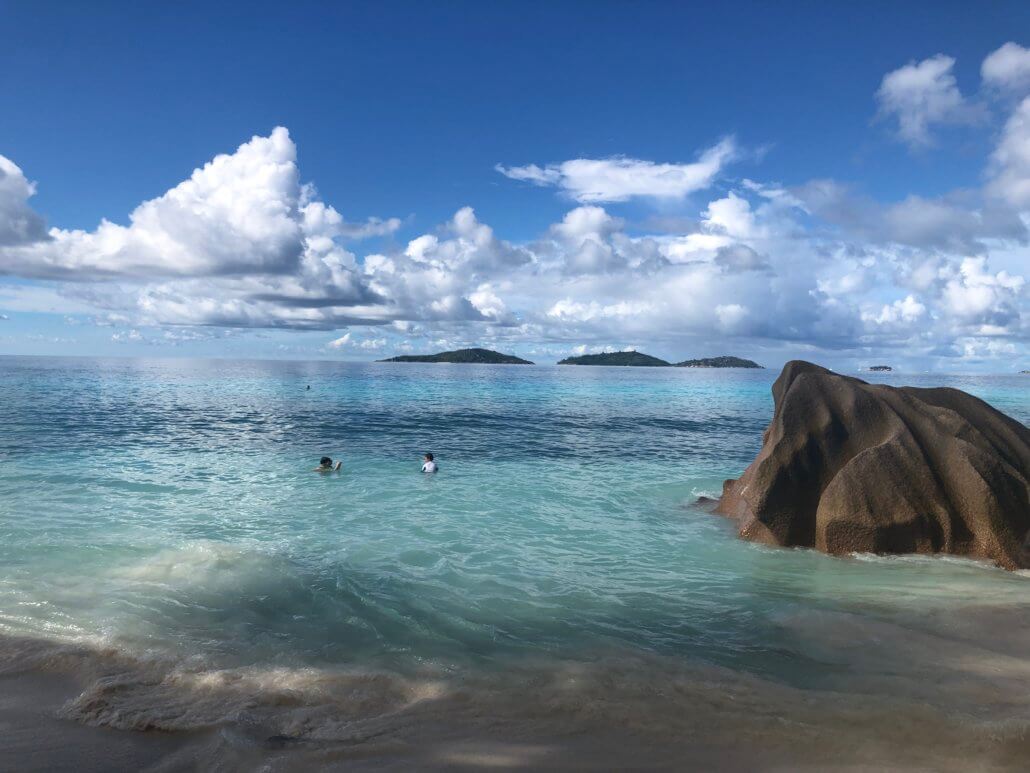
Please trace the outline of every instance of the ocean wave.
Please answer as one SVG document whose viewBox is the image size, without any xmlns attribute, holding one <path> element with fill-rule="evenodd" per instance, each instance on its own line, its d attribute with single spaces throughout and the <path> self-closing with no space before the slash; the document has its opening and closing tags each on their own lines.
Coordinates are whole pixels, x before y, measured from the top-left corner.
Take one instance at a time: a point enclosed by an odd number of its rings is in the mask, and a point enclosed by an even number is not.
<svg viewBox="0 0 1030 773">
<path fill-rule="evenodd" d="M 695 500 L 702 497 L 713 500 L 718 500 L 722 496 L 721 491 L 697 487 L 691 487 L 691 495 Z"/>
<path fill-rule="evenodd" d="M 261 547 L 221 541 L 196 539 L 166 548 L 135 562 L 111 567 L 108 573 L 109 577 L 132 582 L 161 585 L 192 586 L 208 587 L 229 581 L 245 573 L 256 578 L 282 572 L 287 562 L 269 551 L 269 545 Z"/>
<path fill-rule="evenodd" d="M 882 554 L 858 552 L 854 552 L 847 555 L 852 559 L 865 562 L 887 564 L 949 564 L 965 568 L 977 568 L 1009 575 L 1026 573 L 1022 571 L 1013 572 L 1001 568 L 989 561 L 961 556 L 942 554 Z"/>
</svg>

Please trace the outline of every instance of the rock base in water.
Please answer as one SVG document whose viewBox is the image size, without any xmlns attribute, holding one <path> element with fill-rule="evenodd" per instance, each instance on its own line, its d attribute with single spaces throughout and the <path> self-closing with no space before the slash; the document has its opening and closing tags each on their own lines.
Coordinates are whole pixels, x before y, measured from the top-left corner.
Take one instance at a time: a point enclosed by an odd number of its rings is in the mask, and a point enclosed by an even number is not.
<svg viewBox="0 0 1030 773">
<path fill-rule="evenodd" d="M 829 553 L 943 553 L 987 559 L 1009 569 L 1030 567 L 1030 430 L 971 395 L 949 388 L 923 389 L 869 384 L 805 362 L 788 362 L 773 387 L 775 415 L 765 434 L 762 450 L 740 479 L 726 482 L 718 511 L 737 519 L 741 537 L 770 544 L 813 547 Z"/>
</svg>

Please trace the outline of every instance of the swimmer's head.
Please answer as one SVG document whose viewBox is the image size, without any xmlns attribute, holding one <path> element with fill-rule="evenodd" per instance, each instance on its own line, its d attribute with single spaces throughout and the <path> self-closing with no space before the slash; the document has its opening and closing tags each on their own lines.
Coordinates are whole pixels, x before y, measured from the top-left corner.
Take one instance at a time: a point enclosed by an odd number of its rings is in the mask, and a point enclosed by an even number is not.
<svg viewBox="0 0 1030 773">
<path fill-rule="evenodd" d="M 332 458 L 325 456 L 320 459 L 320 465 L 324 467 L 328 467 L 332 465 Z"/>
<path fill-rule="evenodd" d="M 434 457 L 432 453 L 428 452 L 424 454 L 424 459 L 427 461 L 433 461 Z"/>
</svg>

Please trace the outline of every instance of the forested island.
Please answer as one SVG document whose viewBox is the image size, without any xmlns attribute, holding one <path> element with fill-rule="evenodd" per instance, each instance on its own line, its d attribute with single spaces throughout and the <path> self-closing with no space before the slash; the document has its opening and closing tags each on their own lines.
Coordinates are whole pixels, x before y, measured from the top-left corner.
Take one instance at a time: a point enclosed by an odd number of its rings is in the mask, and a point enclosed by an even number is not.
<svg viewBox="0 0 1030 773">
<path fill-rule="evenodd" d="M 471 348 L 426 355 L 403 355 L 381 360 L 379 362 L 421 363 L 456 363 L 533 365 L 533 362 L 513 356 L 482 348 Z"/>
<path fill-rule="evenodd" d="M 722 368 L 745 368 L 760 369 L 763 367 L 750 360 L 729 356 L 695 359 L 674 363 L 641 352 L 631 351 L 610 352 L 569 357 L 559 361 L 558 365 L 653 367 Z M 393 363 L 452 363 L 533 365 L 533 362 L 514 356 L 482 348 L 465 349 L 422 355 L 401 355 L 381 360 L 378 362 Z"/>
<path fill-rule="evenodd" d="M 720 356 L 718 357 L 687 360 L 676 364 L 677 367 L 705 368 L 741 368 L 762 369 L 764 367 L 750 360 L 731 356 Z"/>
<path fill-rule="evenodd" d="M 762 369 L 760 365 L 750 360 L 729 356 L 688 360 L 674 364 L 656 357 L 635 351 L 626 351 L 594 354 L 566 358 L 557 364 L 562 365 L 640 366 L 651 367 L 729 368 L 753 368 Z"/>
<path fill-rule="evenodd" d="M 566 358 L 556 363 L 560 365 L 626 366 L 665 367 L 671 366 L 670 362 L 636 351 L 623 351 L 606 353 L 592 354 Z"/>
</svg>

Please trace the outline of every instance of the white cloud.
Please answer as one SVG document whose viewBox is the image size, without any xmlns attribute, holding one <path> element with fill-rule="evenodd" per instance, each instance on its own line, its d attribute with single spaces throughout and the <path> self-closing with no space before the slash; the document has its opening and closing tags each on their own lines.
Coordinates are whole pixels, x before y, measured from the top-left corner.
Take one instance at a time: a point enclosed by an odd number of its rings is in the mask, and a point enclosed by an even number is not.
<svg viewBox="0 0 1030 773">
<path fill-rule="evenodd" d="M 51 241 L 0 251 L 0 268 L 25 275 L 44 276 L 151 276 L 158 275 L 183 276 L 243 274 L 257 271 L 287 273 L 295 269 L 303 251 L 303 221 L 299 211 L 300 192 L 294 146 L 285 128 L 279 127 L 268 137 L 254 137 L 231 155 L 221 155 L 193 173 L 191 177 L 157 198 L 143 203 L 129 215 L 130 226 L 121 226 L 104 219 L 94 232 L 50 230 Z"/>
<path fill-rule="evenodd" d="M 803 202 L 807 212 L 842 229 L 851 236 L 873 245 L 896 244 L 924 249 L 928 248 L 970 253 L 983 253 L 989 242 L 999 240 L 1026 241 L 1028 227 L 1006 203 L 994 200 L 980 201 L 980 196 L 967 192 L 951 196 L 928 198 L 911 195 L 898 202 L 883 204 L 857 194 L 844 185 L 829 180 L 816 180 L 799 187 L 795 192 Z"/>
<path fill-rule="evenodd" d="M 463 207 L 454 216 L 444 230 L 445 239 L 428 233 L 409 242 L 404 254 L 413 261 L 428 267 L 449 271 L 461 270 L 475 276 L 488 276 L 497 271 L 504 271 L 529 262 L 532 257 L 527 251 L 496 238 L 492 228 L 478 220 L 472 207 Z"/>
<path fill-rule="evenodd" d="M 121 343 L 139 343 L 146 342 L 145 337 L 136 329 L 131 329 L 126 331 L 118 331 L 111 335 L 111 341 Z"/>
<path fill-rule="evenodd" d="M 981 68 L 981 77 L 986 85 L 1007 91 L 1018 93 L 1030 90 L 1030 49 L 1025 48 L 1014 42 L 1007 42 L 984 59 Z"/>
<path fill-rule="evenodd" d="M 935 125 L 967 121 L 971 119 L 975 114 L 961 94 L 952 71 L 955 61 L 952 57 L 939 54 L 919 62 L 912 62 L 885 75 L 876 96 L 879 103 L 881 115 L 897 119 L 897 133 L 902 140 L 913 146 L 924 146 L 931 143 L 930 129 Z"/>
<path fill-rule="evenodd" d="M 303 220 L 302 227 L 305 234 L 312 237 L 317 236 L 333 238 L 340 237 L 355 241 L 380 236 L 392 235 L 402 226 L 402 221 L 395 217 L 386 219 L 371 217 L 362 223 L 347 222 L 334 208 L 318 200 L 316 188 L 310 184 L 306 184 L 301 187 L 298 205 Z"/>
<path fill-rule="evenodd" d="M 992 274 L 986 268 L 986 258 L 964 258 L 958 269 L 944 287 L 943 298 L 947 311 L 965 323 L 984 323 L 997 328 L 1006 327 L 1018 319 L 1025 299 L 1021 294 L 1026 280 L 1021 276 L 1014 276 L 1005 271 Z"/>
<path fill-rule="evenodd" d="M 703 225 L 710 231 L 714 233 L 721 233 L 736 238 L 745 239 L 755 236 L 755 220 L 748 201 L 734 193 L 730 192 L 727 197 L 710 202 L 707 209 L 703 214 Z"/>
<path fill-rule="evenodd" d="M 735 303 L 730 304 L 723 304 L 715 306 L 715 313 L 718 319 L 719 327 L 725 332 L 731 333 L 737 331 L 748 316 L 749 312 L 746 307 Z"/>
<path fill-rule="evenodd" d="M 488 283 L 484 283 L 468 295 L 469 302 L 482 316 L 495 322 L 509 324 L 514 323 L 514 317 L 509 312 L 505 303 L 498 295 L 495 288 Z"/>
<path fill-rule="evenodd" d="M 582 322 L 600 319 L 618 319 L 645 314 L 652 309 L 652 305 L 644 301 L 621 301 L 607 305 L 603 305 L 595 301 L 582 302 L 567 298 L 557 302 L 548 310 L 547 315 L 561 320 Z"/>
<path fill-rule="evenodd" d="M 325 347 L 338 350 L 343 349 L 356 349 L 366 351 L 377 351 L 386 346 L 388 342 L 385 337 L 375 338 L 355 338 L 350 331 L 344 335 L 327 343 Z"/>
<path fill-rule="evenodd" d="M 560 187 L 571 197 L 582 203 L 619 202 L 635 197 L 678 198 L 708 188 L 726 164 L 737 156 L 736 145 L 732 138 L 727 138 L 702 153 L 696 162 L 683 164 L 664 163 L 621 157 L 602 159 L 574 159 L 542 168 L 536 165 L 509 168 L 498 164 L 496 169 L 509 178 L 532 182 L 536 184 Z"/>
<path fill-rule="evenodd" d="M 1000 141 L 991 158 L 992 177 L 988 185 L 988 192 L 1007 202 L 1012 206 L 1024 210 L 1030 210 L 1030 97 L 1026 97 L 1016 108 L 1004 127 Z"/>
<path fill-rule="evenodd" d="M 752 248 L 745 244 L 737 243 L 717 248 L 714 262 L 728 271 L 764 271 L 769 269 L 770 265 L 766 259 Z"/>
<path fill-rule="evenodd" d="M 349 223 L 345 221 L 341 222 L 339 230 L 339 235 L 345 238 L 356 240 L 360 240 L 374 237 L 391 235 L 401 228 L 403 222 L 398 218 L 389 218 L 385 220 L 377 217 L 370 217 L 363 223 Z"/>
<path fill-rule="evenodd" d="M 742 346 L 872 351 L 877 346 L 961 356 L 967 342 L 980 352 L 1001 338 L 1023 349 L 1030 330 L 1019 258 L 1027 233 L 1017 211 L 1027 174 L 1024 104 L 1007 123 L 992 163 L 987 189 L 880 203 L 828 179 L 792 188 L 749 180 L 703 203 L 661 202 L 662 225 L 646 218 L 628 221 L 593 202 L 573 207 L 532 241 L 517 245 L 499 236 L 471 207 L 460 207 L 451 219 L 395 248 L 385 243 L 377 253 L 362 255 L 350 240 L 396 232 L 396 218 L 351 223 L 300 179 L 295 149 L 284 129 L 250 141 L 230 156 L 220 156 L 163 196 L 140 205 L 124 227 L 105 222 L 93 232 L 56 230 L 0 247 L 0 267 L 35 282 L 0 284 L 0 309 L 71 314 L 115 327 L 116 340 L 173 346 L 232 327 L 347 331 L 319 339 L 316 345 L 346 353 L 454 348 L 478 344 L 506 350 L 531 342 L 555 352 L 592 351 L 630 343 L 685 356 L 731 336 Z M 32 189 L 19 170 L 17 192 L 0 213 L 0 232 L 12 232 L 12 211 L 24 219 Z M 567 185 L 557 166 L 552 183 Z M 1003 248 L 1010 257 L 999 266 L 996 257 Z"/>
<path fill-rule="evenodd" d="M 626 260 L 611 242 L 611 237 L 625 225 L 621 219 L 612 217 L 601 207 L 592 205 L 579 207 L 567 212 L 561 223 L 552 225 L 550 231 L 560 245 L 560 252 L 564 259 L 564 270 L 570 274 L 593 274 L 613 271 L 626 266 Z"/>
<path fill-rule="evenodd" d="M 1018 353 L 1018 349 L 1013 342 L 991 338 L 967 338 L 958 340 L 961 347 L 961 357 L 965 359 L 987 359 L 1010 358 Z"/>
<path fill-rule="evenodd" d="M 614 232 L 623 226 L 623 221 L 610 215 L 602 208 L 598 206 L 581 206 L 566 213 L 561 223 L 552 226 L 552 231 L 561 239 L 578 247 L 586 240 L 603 241 Z"/>
<path fill-rule="evenodd" d="M 511 179 L 530 182 L 540 185 L 559 185 L 562 181 L 562 172 L 560 166 L 550 166 L 543 168 L 535 164 L 531 164 L 519 167 L 505 167 L 500 164 L 496 164 L 495 169 Z"/>
<path fill-rule="evenodd" d="M 0 155 L 0 247 L 25 244 L 46 240 L 46 231 L 43 219 L 29 207 L 28 201 L 36 193 L 35 185 L 26 179 L 21 169 L 6 157 Z"/>
<path fill-rule="evenodd" d="M 884 305 L 877 314 L 863 313 L 863 320 L 880 325 L 896 325 L 902 323 L 914 323 L 925 317 L 927 311 L 925 305 L 919 302 L 916 297 L 910 294 L 903 299 L 895 301 L 891 304 Z"/>
</svg>

